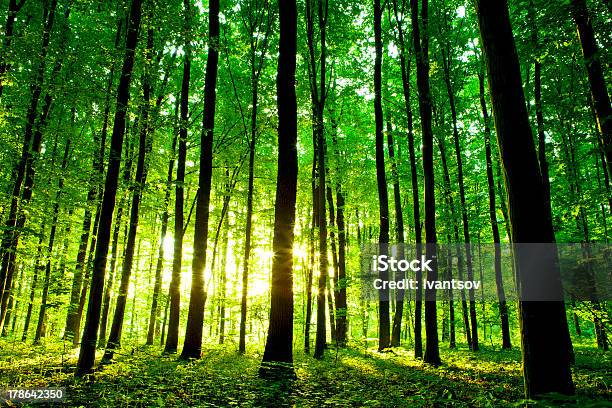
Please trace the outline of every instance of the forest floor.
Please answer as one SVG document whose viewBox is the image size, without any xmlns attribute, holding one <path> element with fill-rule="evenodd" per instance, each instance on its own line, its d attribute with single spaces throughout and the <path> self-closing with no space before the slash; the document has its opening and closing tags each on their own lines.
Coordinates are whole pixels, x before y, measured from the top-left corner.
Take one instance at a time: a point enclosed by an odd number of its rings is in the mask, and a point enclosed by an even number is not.
<svg viewBox="0 0 612 408">
<path fill-rule="evenodd" d="M 247 407 L 251 406 L 274 407 L 290 406 L 305 407 L 349 407 L 356 406 L 379 407 L 460 406 L 479 407 L 524 405 L 519 350 L 497 352 L 488 347 L 475 354 L 466 350 L 441 349 L 443 364 L 435 368 L 413 359 L 411 352 L 399 347 L 386 353 L 354 348 L 340 350 L 330 349 L 321 362 L 298 351 L 295 357 L 296 380 L 288 384 L 261 379 L 257 376 L 261 355 L 253 350 L 243 356 L 237 355 L 234 344 L 219 346 L 206 345 L 201 360 L 187 362 L 177 361 L 176 356 L 162 355 L 157 347 L 124 348 L 115 356 L 115 361 L 96 373 L 93 380 L 74 379 L 73 373 L 78 355 L 75 350 L 65 349 L 61 342 L 50 342 L 36 347 L 2 339 L 0 343 L 0 390 L 12 387 L 66 387 L 66 406 L 136 407 L 140 406 L 175 407 Z M 577 345 L 574 374 L 578 394 L 573 398 L 553 397 L 537 406 L 565 406 L 596 407 L 611 406 L 612 356 Z"/>
</svg>

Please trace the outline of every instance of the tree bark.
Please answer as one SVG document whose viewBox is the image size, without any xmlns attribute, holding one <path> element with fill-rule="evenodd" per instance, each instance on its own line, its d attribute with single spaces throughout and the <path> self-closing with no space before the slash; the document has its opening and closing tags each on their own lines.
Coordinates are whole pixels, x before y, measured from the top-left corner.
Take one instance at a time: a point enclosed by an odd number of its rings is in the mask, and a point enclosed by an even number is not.
<svg viewBox="0 0 612 408">
<path fill-rule="evenodd" d="M 194 251 L 192 267 L 192 280 L 187 324 L 184 345 L 181 355 L 182 359 L 200 358 L 201 353 L 202 333 L 206 292 L 203 274 L 206 262 L 206 253 L 208 236 L 209 208 L 212 176 L 213 142 L 216 96 L 216 90 L 219 50 L 219 0 L 209 0 L 209 33 L 208 40 L 209 44 L 206 68 L 204 95 L 204 110 L 201 137 L 200 158 L 200 168 L 196 206 L 195 230 L 194 239 Z"/>
<path fill-rule="evenodd" d="M 279 18 L 280 28 L 277 85 L 277 104 L 279 120 L 278 131 L 278 164 L 273 247 L 275 255 L 272 264 L 272 273 L 270 321 L 260 375 L 282 374 L 294 377 L 292 352 L 293 338 L 293 248 L 298 166 L 297 153 L 297 106 L 295 84 L 297 41 L 297 8 L 295 0 L 279 1 Z"/>
<path fill-rule="evenodd" d="M 394 13 L 397 24 L 399 45 L 400 45 L 400 64 L 402 79 L 402 86 L 407 120 L 408 132 L 408 143 L 410 163 L 413 210 L 413 219 L 416 250 L 416 258 L 420 259 L 422 252 L 422 229 L 420 211 L 420 201 L 415 149 L 415 140 L 413 128 L 413 114 L 410 102 L 410 66 L 411 58 L 410 54 L 406 55 L 406 42 L 402 25 L 403 21 L 399 16 L 397 4 L 397 0 L 393 0 Z M 416 290 L 415 297 L 414 346 L 416 358 L 422 358 L 423 354 L 422 345 L 422 287 L 420 284 Z M 418 270 L 416 274 L 416 281 L 422 281 L 422 271 Z M 402 1 L 402 13 L 405 5 Z"/>
<path fill-rule="evenodd" d="M 148 170 L 147 155 L 151 151 L 150 121 L 151 91 L 150 73 L 145 71 L 143 83 L 143 97 L 140 122 L 138 158 L 134 184 L 132 188 L 132 199 L 130 213 L 129 229 L 127 237 L 126 250 L 123 260 L 121 279 L 112 324 L 103 359 L 108 360 L 112 359 L 114 351 L 120 344 L 130 279 L 134 261 L 134 253 L 140 214 L 140 205 L 146 183 Z M 147 35 L 147 44 L 145 52 L 145 65 L 150 66 L 152 62 L 153 30 L 149 29 Z"/>
<path fill-rule="evenodd" d="M 98 232 L 98 238 L 96 247 L 87 315 L 77 367 L 76 375 L 80 376 L 91 373 L 95 362 L 95 353 L 99 324 L 107 258 L 112 220 L 112 214 L 114 210 L 121 159 L 121 155 L 129 97 L 129 90 L 134 62 L 134 55 L 138 40 L 138 33 L 140 25 L 142 4 L 143 0 L 132 0 L 130 11 L 129 24 L 127 31 L 124 60 L 117 92 L 117 102 L 113 127 L 109 160 L 101 209 L 101 220 Z"/>
<path fill-rule="evenodd" d="M 413 35 L 413 40 L 417 63 L 417 84 L 419 96 L 419 104 L 421 120 L 423 153 L 425 226 L 426 257 L 431 260 L 431 271 L 427 271 L 427 281 L 437 281 L 437 242 L 435 212 L 435 187 L 433 163 L 433 142 L 431 97 L 429 84 L 428 27 L 428 0 L 421 0 L 421 24 L 419 24 L 419 13 L 418 0 L 410 0 Z M 424 361 L 433 365 L 440 365 L 440 359 L 438 345 L 436 296 L 435 289 L 426 289 L 425 313 L 426 347 L 424 357 Z M 421 29 L 422 25 L 422 39 L 421 36 Z"/>
<path fill-rule="evenodd" d="M 555 241 L 549 211 L 545 204 L 544 189 L 526 108 L 522 87 L 520 69 L 508 12 L 507 1 L 493 2 L 477 0 L 476 5 L 482 44 L 486 62 L 499 148 L 503 162 L 505 183 L 507 190 L 512 231 L 512 242 L 517 243 L 551 243 Z M 526 398 L 535 398 L 547 392 L 574 394 L 570 365 L 569 336 L 563 301 L 519 301 L 519 311 Z M 536 283 L 538 279 L 547 281 L 549 293 L 554 294 L 561 300 L 563 292 L 558 266 L 554 260 L 537 276 L 527 275 L 524 271 L 532 260 L 523 247 L 515 244 L 514 253 L 516 273 L 520 288 L 528 288 Z"/>
<path fill-rule="evenodd" d="M 578 35 L 580 40 L 589 82 L 591 95 L 596 116 L 598 126 L 603 139 L 606 158 L 608 169 L 608 174 L 612 179 L 612 110 L 601 63 L 599 51 L 595 37 L 588 9 L 585 0 L 571 0 L 571 9 L 573 18 L 577 26 Z"/>
<path fill-rule="evenodd" d="M 482 110 L 484 125 L 484 134 L 487 178 L 488 184 L 489 206 L 489 214 L 491 225 L 494 247 L 494 264 L 499 313 L 500 317 L 502 334 L 502 349 L 511 349 L 511 344 L 508 314 L 508 309 L 505 297 L 505 292 L 503 284 L 501 250 L 499 229 L 496 212 L 496 199 L 495 182 L 493 174 L 493 167 L 491 145 L 491 135 L 490 120 L 486 104 L 484 77 L 484 72 L 479 72 L 479 79 L 480 102 Z"/>
<path fill-rule="evenodd" d="M 185 24 L 185 51 L 183 67 L 183 74 L 181 91 L 179 136 L 177 166 L 177 172 L 175 188 L 175 200 L 174 241 L 174 247 L 172 271 L 172 277 L 169 290 L 170 300 L 168 326 L 165 347 L 165 353 L 176 353 L 178 344 L 178 335 L 180 319 L 180 287 L 182 263 L 182 257 L 184 230 L 184 187 L 188 130 L 189 106 L 189 91 L 191 67 L 191 0 L 184 0 Z"/>
<path fill-rule="evenodd" d="M 379 209 L 379 220 L 380 228 L 379 242 L 381 254 L 386 254 L 388 250 L 389 236 L 389 221 L 388 194 L 386 182 L 384 151 L 383 119 L 382 100 L 382 55 L 383 51 L 382 30 L 382 16 L 383 12 L 380 0 L 374 0 L 374 24 L 375 46 L 374 85 L 375 141 L 376 147 L 376 169 Z M 388 348 L 391 342 L 390 333 L 389 289 L 381 289 L 379 293 L 379 339 L 378 350 L 381 351 Z M 389 272 L 380 270 L 378 277 L 384 281 L 389 280 Z"/>
</svg>

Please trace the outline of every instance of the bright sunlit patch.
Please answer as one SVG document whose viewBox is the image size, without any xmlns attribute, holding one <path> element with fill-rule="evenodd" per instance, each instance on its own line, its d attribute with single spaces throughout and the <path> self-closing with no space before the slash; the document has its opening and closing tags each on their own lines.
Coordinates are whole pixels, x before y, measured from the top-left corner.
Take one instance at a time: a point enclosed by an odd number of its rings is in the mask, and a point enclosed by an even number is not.
<svg viewBox="0 0 612 408">
<path fill-rule="evenodd" d="M 465 12 L 466 10 L 464 6 L 460 6 L 456 11 L 457 17 L 460 18 L 464 18 L 465 16 Z"/>
</svg>

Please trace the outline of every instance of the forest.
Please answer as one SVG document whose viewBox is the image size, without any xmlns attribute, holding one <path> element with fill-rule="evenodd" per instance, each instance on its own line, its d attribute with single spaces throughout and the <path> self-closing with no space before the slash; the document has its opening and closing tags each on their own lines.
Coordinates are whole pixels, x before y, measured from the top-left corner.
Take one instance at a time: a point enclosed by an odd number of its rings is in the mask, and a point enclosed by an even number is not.
<svg viewBox="0 0 612 408">
<path fill-rule="evenodd" d="M 1 405 L 136 406 L 388 407 L 607 406 L 612 399 L 612 356 L 609 350 L 612 309 L 612 107 L 612 2 L 607 0 L 0 0 L 0 390 Z M 376 256 L 405 258 L 409 268 L 376 268 Z"/>
</svg>

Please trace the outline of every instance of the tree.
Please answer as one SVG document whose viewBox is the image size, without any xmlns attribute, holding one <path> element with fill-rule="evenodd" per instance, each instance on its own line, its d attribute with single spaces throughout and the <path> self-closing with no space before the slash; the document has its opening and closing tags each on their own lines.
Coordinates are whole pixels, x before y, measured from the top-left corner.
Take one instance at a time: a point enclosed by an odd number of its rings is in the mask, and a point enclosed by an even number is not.
<svg viewBox="0 0 612 408">
<path fill-rule="evenodd" d="M 419 98 L 419 106 L 421 121 L 423 166 L 424 178 L 425 236 L 426 247 L 425 251 L 427 259 L 431 259 L 431 270 L 427 272 L 427 281 L 437 281 L 437 242 L 435 212 L 435 186 L 434 179 L 433 156 L 432 108 L 429 81 L 429 60 L 428 51 L 429 47 L 428 26 L 428 0 L 421 0 L 421 17 L 419 21 L 419 7 L 418 0 L 410 0 L 413 35 L 413 40 L 417 64 L 417 83 Z M 424 361 L 433 365 L 440 365 L 440 359 L 438 345 L 436 296 L 435 289 L 426 289 L 425 315 L 426 345 Z M 423 282 L 418 282 L 419 287 Z"/>
<path fill-rule="evenodd" d="M 249 265 L 251 253 L 252 223 L 254 184 L 254 171 L 257 135 L 258 131 L 258 106 L 259 84 L 261 73 L 264 67 L 266 52 L 268 48 L 268 37 L 270 33 L 272 24 L 272 12 L 268 1 L 264 0 L 262 5 L 257 0 L 247 9 L 249 26 L 247 32 L 249 34 L 251 77 L 251 113 L 249 149 L 249 165 L 245 235 L 242 281 L 239 344 L 239 353 L 243 354 L 246 350 L 247 299 L 248 291 Z M 251 35 L 250 33 L 265 28 L 265 33 L 263 39 Z M 262 18 L 265 12 L 266 18 Z"/>
<path fill-rule="evenodd" d="M 179 139 L 178 147 L 177 170 L 175 189 L 174 243 L 172 271 L 172 277 L 169 290 L 170 306 L 168 329 L 165 346 L 165 353 L 176 353 L 178 344 L 178 337 L 180 313 L 180 284 L 182 264 L 183 239 L 184 233 L 184 191 L 185 167 L 187 148 L 189 105 L 189 93 L 191 66 L 191 0 L 183 0 L 185 32 L 184 46 L 185 52 L 183 64 L 183 73 L 181 89 L 180 106 Z"/>
<path fill-rule="evenodd" d="M 181 358 L 199 358 L 201 353 L 202 332 L 206 294 L 203 274 L 206 261 L 206 253 L 208 236 L 209 210 L 212 174 L 214 123 L 215 115 L 217 74 L 219 53 L 219 0 L 210 0 L 209 5 L 209 25 L 208 56 L 206 64 L 206 70 L 204 94 L 204 110 L 201 135 L 200 158 L 200 170 L 196 206 L 194 244 L 194 252 L 192 268 L 192 281 L 186 332 Z"/>
<path fill-rule="evenodd" d="M 554 235 L 549 211 L 545 204 L 544 189 L 526 108 L 518 60 L 506 1 L 494 3 L 482 0 L 477 0 L 476 5 L 481 40 L 486 64 L 498 143 L 502 160 L 508 199 L 513 243 L 533 243 L 554 242 Z M 527 398 L 537 397 L 549 391 L 572 395 L 574 391 L 570 367 L 570 354 L 564 302 L 558 301 L 520 301 L 519 303 L 525 394 Z M 524 272 L 529 265 L 530 255 L 524 246 L 514 244 L 514 256 L 517 279 L 522 290 L 536 284 L 539 279 L 545 279 L 549 286 L 550 293 L 562 299 L 562 288 L 558 266 L 555 260 L 537 276 L 529 275 Z"/>
<path fill-rule="evenodd" d="M 374 0 L 374 7 L 375 62 L 374 69 L 374 102 L 375 124 L 376 156 L 376 168 L 379 208 L 379 220 L 380 228 L 379 243 L 381 251 L 384 255 L 388 249 L 389 237 L 389 221 L 388 194 L 386 182 L 384 151 L 383 119 L 382 102 L 382 15 L 383 11 L 381 5 L 380 0 Z M 389 289 L 382 289 L 379 293 L 380 298 L 379 303 L 379 341 L 378 350 L 382 351 L 390 346 L 390 325 L 389 302 Z M 379 273 L 379 278 L 384 281 L 389 279 L 389 272 L 380 270 Z"/>
<path fill-rule="evenodd" d="M 405 39 L 403 26 L 406 4 L 405 0 L 402 0 L 401 8 L 398 7 L 397 0 L 393 0 L 393 9 L 397 28 L 399 47 L 399 57 L 402 81 L 402 88 L 406 113 L 408 134 L 408 142 L 410 165 L 412 196 L 414 233 L 415 237 L 416 253 L 416 257 L 420 258 L 422 251 L 422 229 L 420 211 L 420 204 L 419 189 L 415 149 L 415 141 L 413 119 L 413 113 L 410 98 L 410 68 L 411 56 Z M 422 288 L 420 285 L 416 291 L 414 328 L 415 358 L 422 358 L 423 353 L 422 348 L 421 324 L 422 318 Z M 416 281 L 422 281 L 422 271 L 418 270 L 416 274 Z"/>
<path fill-rule="evenodd" d="M 121 279 L 110 333 L 103 359 L 108 360 L 112 359 L 115 349 L 119 347 L 122 333 L 129 283 L 133 266 L 135 246 L 140 215 L 140 206 L 148 171 L 147 154 L 151 151 L 150 120 L 151 92 L 151 72 L 145 72 L 143 80 L 143 98 L 140 116 L 139 143 L 137 165 L 132 195 L 132 200 L 130 208 L 130 216 L 125 255 L 123 261 Z M 153 50 L 153 32 L 150 28 L 147 33 L 147 43 L 145 51 L 145 63 L 149 68 L 151 65 L 151 54 Z"/>
<path fill-rule="evenodd" d="M 599 52 L 587 6 L 585 0 L 571 0 L 571 9 L 573 18 L 576 24 L 589 81 L 591 96 L 599 130 L 602 137 L 608 169 L 609 177 L 612 177 L 612 111 L 606 85 L 605 79 L 601 65 L 601 59 Z"/>
<path fill-rule="evenodd" d="M 110 150 L 109 162 L 106 177 L 103 198 L 101 208 L 101 219 L 96 247 L 87 314 L 78 361 L 76 376 L 88 374 L 92 371 L 95 359 L 95 351 L 99 324 L 107 258 L 112 220 L 112 214 L 114 210 L 117 188 L 126 117 L 129 99 L 129 91 L 134 63 L 134 56 L 138 41 L 142 7 L 143 0 L 132 0 L 127 30 L 124 60 L 117 91 L 117 99 Z"/>
<path fill-rule="evenodd" d="M 493 174 L 493 168 L 491 142 L 491 136 L 490 119 L 487 108 L 485 95 L 484 72 L 480 72 L 479 77 L 480 103 L 481 105 L 484 124 L 484 134 L 486 165 L 489 201 L 489 214 L 494 246 L 494 263 L 497 295 L 498 297 L 498 304 L 502 333 L 502 349 L 511 349 L 511 344 L 508 314 L 508 310 L 502 276 L 502 256 L 501 252 L 499 228 L 497 218 L 495 182 Z"/>
<path fill-rule="evenodd" d="M 298 167 L 297 152 L 297 105 L 295 87 L 295 79 L 297 44 L 297 9 L 296 0 L 279 1 L 279 18 L 280 28 L 277 85 L 277 103 L 279 123 L 278 128 L 278 159 L 273 246 L 274 256 L 272 266 L 272 276 L 270 318 L 267 339 L 260 372 L 262 376 L 281 374 L 282 375 L 295 376 L 293 369 L 293 250 Z"/>
</svg>

